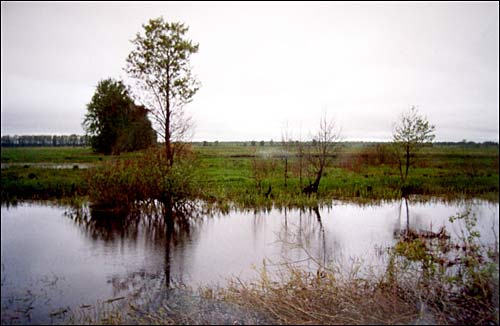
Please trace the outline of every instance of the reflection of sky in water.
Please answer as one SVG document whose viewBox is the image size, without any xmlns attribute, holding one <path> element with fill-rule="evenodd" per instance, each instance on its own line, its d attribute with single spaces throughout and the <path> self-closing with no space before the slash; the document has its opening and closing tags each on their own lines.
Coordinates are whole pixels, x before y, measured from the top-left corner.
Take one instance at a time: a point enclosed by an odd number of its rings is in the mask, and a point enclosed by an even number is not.
<svg viewBox="0 0 500 326">
<path fill-rule="evenodd" d="M 192 222 L 189 229 L 178 228 L 170 235 L 166 234 L 164 225 L 139 220 L 127 221 L 106 218 L 102 220 L 70 218 L 64 215 L 71 209 L 24 203 L 12 208 L 1 207 L 2 306 L 15 293 L 19 295 L 29 289 L 37 295 L 31 317 L 39 315 L 34 321 L 43 321 L 40 316 L 60 306 L 71 306 L 103 300 L 126 294 L 144 287 L 157 287 L 169 275 L 171 279 L 193 285 L 219 283 L 224 285 L 226 277 L 235 276 L 247 280 L 258 276 L 251 266 L 261 267 L 264 257 L 277 264 L 284 259 L 317 268 L 304 251 L 321 263 L 333 261 L 344 268 L 361 259 L 367 265 L 386 266 L 377 253 L 395 243 L 395 234 L 406 228 L 406 209 L 404 201 L 368 206 L 339 202 L 334 202 L 331 207 L 316 211 L 274 210 L 268 213 L 239 212 L 202 218 Z M 439 202 L 416 203 L 409 202 L 411 228 L 430 230 L 437 231 L 444 224 L 453 236 L 459 228 L 448 221 L 449 217 L 465 210 L 465 204 L 461 202 L 450 204 Z M 494 243 L 493 225 L 498 239 L 498 205 L 475 200 L 472 206 L 478 218 L 478 227 L 484 243 Z"/>
<path fill-rule="evenodd" d="M 477 225 L 476 229 L 480 232 L 482 244 L 494 244 L 495 240 L 494 238 L 496 233 L 498 240 L 499 224 L 499 208 L 498 204 L 489 204 L 476 200 L 472 202 L 457 202 L 454 207 L 441 203 L 426 204 L 422 203 L 410 203 L 410 224 L 412 228 L 430 230 L 432 225 L 432 231 L 437 231 L 444 225 L 454 240 L 461 234 L 461 230 L 465 230 L 465 225 L 462 220 L 452 223 L 448 220 L 450 216 L 455 216 L 459 213 L 464 213 L 467 207 L 471 207 L 471 215 L 474 214 L 477 219 Z"/>
<path fill-rule="evenodd" d="M 87 169 L 93 166 L 93 164 L 85 163 L 1 163 L 1 169 L 6 169 L 10 167 L 15 167 L 26 166 L 34 168 L 45 169 L 72 169 L 76 168 L 81 169 Z"/>
</svg>

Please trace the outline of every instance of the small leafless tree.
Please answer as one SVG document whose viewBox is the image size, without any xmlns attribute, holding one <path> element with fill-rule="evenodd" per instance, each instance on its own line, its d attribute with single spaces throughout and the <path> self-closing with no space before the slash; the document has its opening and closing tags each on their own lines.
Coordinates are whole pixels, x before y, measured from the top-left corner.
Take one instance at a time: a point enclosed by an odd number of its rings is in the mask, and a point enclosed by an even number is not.
<svg viewBox="0 0 500 326">
<path fill-rule="evenodd" d="M 339 143 L 341 139 L 340 131 L 333 120 L 328 120 L 326 114 L 324 114 L 320 121 L 319 130 L 313 139 L 306 156 L 311 171 L 314 178 L 314 182 L 309 181 L 309 185 L 303 188 L 303 192 L 307 194 L 317 193 L 319 184 L 325 170 L 328 167 L 332 164 L 335 154 L 339 147 Z"/>
</svg>

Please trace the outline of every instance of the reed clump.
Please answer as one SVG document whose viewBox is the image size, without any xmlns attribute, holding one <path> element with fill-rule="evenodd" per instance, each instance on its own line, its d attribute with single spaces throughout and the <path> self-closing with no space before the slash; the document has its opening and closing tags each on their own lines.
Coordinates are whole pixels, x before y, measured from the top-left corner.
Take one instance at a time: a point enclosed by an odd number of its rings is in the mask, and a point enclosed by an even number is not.
<svg viewBox="0 0 500 326">
<path fill-rule="evenodd" d="M 276 324 L 377 324 L 410 323 L 418 317 L 418 311 L 414 303 L 401 297 L 397 292 L 397 288 L 384 287 L 363 278 L 350 278 L 344 279 L 329 271 L 320 271 L 312 273 L 288 264 L 285 278 L 279 281 L 270 281 L 269 275 L 263 273 L 258 281 L 246 283 L 237 281 L 232 283 L 228 288 L 220 292 L 221 297 L 225 300 L 243 305 L 249 305 L 270 316 Z"/>
</svg>

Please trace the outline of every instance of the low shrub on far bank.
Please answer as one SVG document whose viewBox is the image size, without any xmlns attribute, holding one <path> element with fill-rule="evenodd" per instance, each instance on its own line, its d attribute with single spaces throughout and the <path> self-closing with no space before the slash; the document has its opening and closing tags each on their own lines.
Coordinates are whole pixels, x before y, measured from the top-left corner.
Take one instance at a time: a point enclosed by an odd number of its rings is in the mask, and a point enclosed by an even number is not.
<svg viewBox="0 0 500 326">
<path fill-rule="evenodd" d="M 194 185 L 192 161 L 188 159 L 191 153 L 184 153 L 183 158 L 179 160 L 172 166 L 168 165 L 163 151 L 156 149 L 146 151 L 140 158 L 120 160 L 112 162 L 105 162 L 100 166 L 89 171 L 87 176 L 89 187 L 89 197 L 92 202 L 100 205 L 124 209 L 130 208 L 140 202 L 147 202 L 157 200 L 164 203 L 167 199 L 172 203 L 178 203 L 196 196 L 196 191 Z"/>
</svg>

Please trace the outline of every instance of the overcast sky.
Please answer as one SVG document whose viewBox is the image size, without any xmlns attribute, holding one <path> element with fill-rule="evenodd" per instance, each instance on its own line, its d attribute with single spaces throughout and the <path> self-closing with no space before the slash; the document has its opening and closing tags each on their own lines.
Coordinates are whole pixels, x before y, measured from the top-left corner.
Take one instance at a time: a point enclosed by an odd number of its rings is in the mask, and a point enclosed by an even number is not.
<svg viewBox="0 0 500 326">
<path fill-rule="evenodd" d="M 148 20 L 162 16 L 168 21 L 180 21 L 189 25 L 188 37 L 200 44 L 199 53 L 193 55 L 191 61 L 202 87 L 186 109 L 196 122 L 194 140 L 279 140 L 285 123 L 296 137 L 307 138 L 317 127 L 322 112 L 335 119 L 345 140 L 390 140 L 393 122 L 414 104 L 436 127 L 436 141 L 459 141 L 463 139 L 478 141 L 499 141 L 499 2 L 441 3 L 285 3 L 81 3 L 1 2 L 1 134 L 84 134 L 81 123 L 98 81 L 109 77 L 126 80 L 125 59 L 133 47 L 130 41 Z"/>
</svg>

